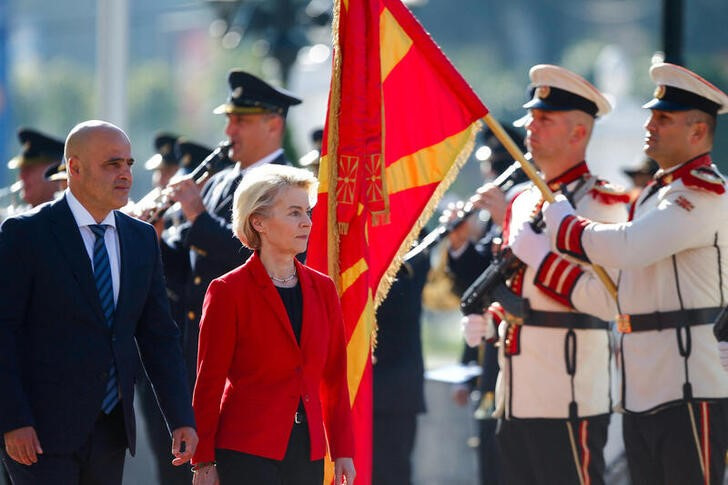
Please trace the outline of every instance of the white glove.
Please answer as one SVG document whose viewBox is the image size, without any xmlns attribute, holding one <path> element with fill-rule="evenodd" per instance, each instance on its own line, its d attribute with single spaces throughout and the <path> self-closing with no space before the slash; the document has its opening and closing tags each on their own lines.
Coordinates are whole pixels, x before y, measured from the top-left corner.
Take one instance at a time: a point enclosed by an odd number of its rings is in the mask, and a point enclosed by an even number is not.
<svg viewBox="0 0 728 485">
<path fill-rule="evenodd" d="M 536 233 L 528 222 L 524 222 L 515 232 L 510 242 L 510 246 L 513 253 L 522 261 L 531 267 L 538 268 L 543 260 L 550 251 L 551 247 L 548 237 L 542 233 Z"/>
<path fill-rule="evenodd" d="M 728 342 L 724 341 L 718 341 L 718 349 L 721 363 L 725 371 L 728 372 Z"/>
<path fill-rule="evenodd" d="M 555 201 L 551 203 L 545 202 L 542 209 L 544 218 L 547 228 L 555 235 L 563 219 L 567 216 L 575 213 L 574 209 L 570 203 L 562 193 L 555 196 Z"/>
<path fill-rule="evenodd" d="M 465 316 L 461 319 L 461 324 L 463 335 L 467 344 L 471 347 L 475 347 L 479 345 L 483 339 L 490 340 L 495 337 L 496 331 L 491 314 L 487 312 L 484 314 L 472 314 Z"/>
</svg>

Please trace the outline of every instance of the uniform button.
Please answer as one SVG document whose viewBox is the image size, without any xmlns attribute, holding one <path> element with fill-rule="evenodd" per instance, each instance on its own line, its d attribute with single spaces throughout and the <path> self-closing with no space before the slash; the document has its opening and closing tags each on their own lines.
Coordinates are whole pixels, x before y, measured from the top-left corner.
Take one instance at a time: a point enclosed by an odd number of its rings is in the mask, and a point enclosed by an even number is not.
<svg viewBox="0 0 728 485">
<path fill-rule="evenodd" d="M 117 336 L 114 334 L 112 334 L 111 339 L 112 342 L 116 342 L 117 340 Z"/>
<path fill-rule="evenodd" d="M 194 280 L 193 278 L 193 283 L 196 285 L 200 285 L 202 280 L 200 276 L 195 276 Z"/>
<path fill-rule="evenodd" d="M 190 320 L 194 320 L 196 316 L 195 312 L 193 311 L 189 311 L 187 315 L 188 319 Z"/>
<path fill-rule="evenodd" d="M 310 398 L 308 394 L 307 394 L 305 395 L 304 396 L 304 402 L 309 402 L 310 400 Z"/>
</svg>

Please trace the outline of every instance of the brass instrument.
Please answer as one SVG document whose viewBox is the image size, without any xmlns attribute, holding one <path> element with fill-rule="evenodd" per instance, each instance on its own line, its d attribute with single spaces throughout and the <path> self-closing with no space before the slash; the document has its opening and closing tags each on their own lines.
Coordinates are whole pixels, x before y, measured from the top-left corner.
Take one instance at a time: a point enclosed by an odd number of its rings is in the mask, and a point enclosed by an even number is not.
<svg viewBox="0 0 728 485">
<path fill-rule="evenodd" d="M 30 208 L 21 198 L 21 193 L 23 189 L 24 185 L 22 180 L 19 180 L 6 187 L 0 188 L 0 222 L 9 217 L 24 212 Z"/>
<path fill-rule="evenodd" d="M 451 232 L 461 225 L 472 215 L 478 212 L 478 209 L 468 202 L 457 218 L 440 225 L 422 238 L 419 244 L 409 251 L 403 257 L 403 261 L 408 261 L 415 256 L 424 250 L 435 245 L 441 241 Z M 520 164 L 516 161 L 503 171 L 492 183 L 494 185 L 505 191 L 509 190 L 517 182 L 521 169 Z"/>
<path fill-rule="evenodd" d="M 224 141 L 219 143 L 215 150 L 211 153 L 191 172 L 185 176 L 185 178 L 194 180 L 195 184 L 202 186 L 210 177 L 230 164 L 229 151 L 232 145 L 230 141 Z M 149 210 L 144 210 L 145 217 L 142 218 L 151 224 L 158 222 L 168 210 L 176 203 L 169 196 L 169 192 L 164 188 L 155 188 L 146 195 L 136 204 L 139 208 L 153 207 Z"/>
</svg>

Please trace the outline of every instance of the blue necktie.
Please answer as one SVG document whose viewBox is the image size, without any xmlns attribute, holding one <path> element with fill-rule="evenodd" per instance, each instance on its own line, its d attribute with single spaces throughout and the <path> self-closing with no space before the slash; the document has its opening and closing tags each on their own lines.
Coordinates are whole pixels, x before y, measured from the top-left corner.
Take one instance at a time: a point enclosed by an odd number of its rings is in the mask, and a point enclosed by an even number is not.
<svg viewBox="0 0 728 485">
<path fill-rule="evenodd" d="M 112 326 L 115 307 L 112 280 L 109 259 L 104 239 L 106 229 L 106 225 L 98 224 L 88 226 L 95 235 L 95 239 L 93 251 L 93 262 L 94 276 L 102 310 L 108 326 Z M 106 414 L 110 413 L 119 401 L 118 382 L 116 371 L 116 366 L 112 363 L 104 397 L 102 404 L 102 409 Z"/>
</svg>

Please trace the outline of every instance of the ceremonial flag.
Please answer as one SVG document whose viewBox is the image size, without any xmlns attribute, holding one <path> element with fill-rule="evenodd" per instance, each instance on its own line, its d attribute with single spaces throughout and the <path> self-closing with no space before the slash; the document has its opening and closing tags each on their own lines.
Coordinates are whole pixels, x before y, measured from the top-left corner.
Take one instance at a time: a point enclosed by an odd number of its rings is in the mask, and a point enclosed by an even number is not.
<svg viewBox="0 0 728 485">
<path fill-rule="evenodd" d="M 333 68 L 319 175 L 320 184 L 317 204 L 313 214 L 314 223 L 307 254 L 307 264 L 330 275 L 336 283 L 341 299 L 347 336 L 348 380 L 356 441 L 357 485 L 371 484 L 372 430 L 372 384 L 371 351 L 375 336 L 375 308 L 385 296 L 399 265 L 401 256 L 407 251 L 471 151 L 487 109 L 410 12 L 399 0 L 336 0 L 334 6 L 333 37 Z"/>
</svg>

